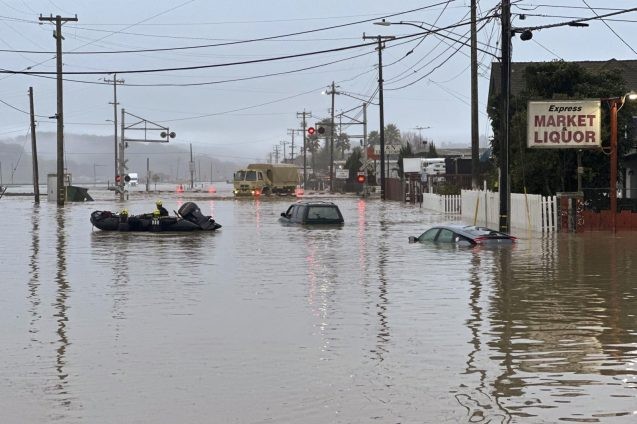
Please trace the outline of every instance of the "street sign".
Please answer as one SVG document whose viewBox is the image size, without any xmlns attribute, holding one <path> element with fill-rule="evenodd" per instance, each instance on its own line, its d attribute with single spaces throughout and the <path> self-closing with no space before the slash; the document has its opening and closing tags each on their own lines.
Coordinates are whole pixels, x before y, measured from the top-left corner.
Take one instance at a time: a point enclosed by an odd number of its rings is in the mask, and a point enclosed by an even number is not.
<svg viewBox="0 0 637 424">
<path fill-rule="evenodd" d="M 527 144 L 528 148 L 600 148 L 602 139 L 601 134 L 601 106 L 599 100 L 570 100 L 568 101 L 529 101 L 527 111 L 528 115 Z"/>
<path fill-rule="evenodd" d="M 338 179 L 348 179 L 349 177 L 349 170 L 345 169 L 339 169 L 335 170 L 335 177 Z"/>
</svg>

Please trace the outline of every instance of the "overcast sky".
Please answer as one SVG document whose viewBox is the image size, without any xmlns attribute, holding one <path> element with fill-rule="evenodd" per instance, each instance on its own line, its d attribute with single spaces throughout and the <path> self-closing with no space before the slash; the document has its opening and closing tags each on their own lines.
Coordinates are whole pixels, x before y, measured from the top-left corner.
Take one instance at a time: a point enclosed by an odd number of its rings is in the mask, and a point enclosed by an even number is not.
<svg viewBox="0 0 637 424">
<path fill-rule="evenodd" d="M 297 112 L 312 111 L 311 124 L 329 115 L 331 96 L 321 94 L 334 80 L 338 91 L 352 95 L 336 95 L 336 113 L 348 111 L 347 116 L 359 116 L 361 99 L 373 99 L 368 111 L 369 131 L 378 129 L 377 67 L 378 54 L 362 34 L 399 37 L 387 43 L 383 55 L 385 123 L 395 123 L 401 131 L 419 132 L 439 145 L 470 145 L 469 48 L 460 44 L 468 35 L 469 0 L 404 0 L 392 2 L 371 0 L 269 0 L 140 0 L 132 1 L 1 0 L 0 69 L 14 71 L 55 72 L 53 24 L 37 20 L 40 14 L 79 18 L 63 26 L 64 71 L 81 73 L 65 75 L 64 92 L 65 130 L 73 133 L 112 134 L 113 86 L 102 83 L 114 71 L 126 83 L 118 87 L 118 102 L 130 113 L 169 127 L 178 134 L 171 143 L 215 145 L 220 159 L 263 159 L 282 140 L 291 141 L 288 129 L 301 128 Z M 559 27 L 536 31 L 531 41 L 513 40 L 513 61 L 637 59 L 637 13 L 633 12 L 591 22 L 588 28 Z M 0 75 L 0 139 L 24 135 L 28 127 L 28 86 L 34 86 L 38 131 L 55 131 L 55 121 L 48 118 L 56 113 L 56 85 L 54 75 Z M 637 6 L 633 0 L 513 1 L 513 26 L 539 26 L 599 15 Z M 485 112 L 490 64 L 499 53 L 500 27 L 496 1 L 479 1 L 480 133 L 488 137 L 490 130 Z M 408 21 L 424 27 L 454 27 L 440 36 L 400 38 L 423 31 L 410 25 L 378 26 L 372 23 L 384 17 L 391 22 Z M 360 135 L 361 127 L 351 126 L 346 132 Z"/>
</svg>

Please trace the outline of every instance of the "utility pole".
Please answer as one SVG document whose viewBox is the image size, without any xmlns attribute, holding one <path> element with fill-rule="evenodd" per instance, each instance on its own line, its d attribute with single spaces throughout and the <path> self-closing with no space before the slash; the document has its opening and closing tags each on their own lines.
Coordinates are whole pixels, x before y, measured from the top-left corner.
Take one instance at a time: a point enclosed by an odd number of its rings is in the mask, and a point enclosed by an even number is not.
<svg viewBox="0 0 637 424">
<path fill-rule="evenodd" d="M 331 97 L 331 117 L 330 140 L 330 192 L 333 193 L 334 168 L 334 159 L 333 154 L 335 133 L 334 129 L 335 125 L 334 119 L 335 107 L 335 94 L 336 94 L 334 81 L 332 82 Z"/>
<path fill-rule="evenodd" d="M 146 169 L 146 173 L 147 175 L 146 180 L 146 184 L 145 191 L 148 192 L 149 192 L 149 185 L 151 177 L 150 169 L 149 164 L 149 158 L 147 158 L 146 163 L 147 168 Z"/>
<path fill-rule="evenodd" d="M 478 110 L 478 73 L 477 50 L 477 11 L 477 0 L 471 0 L 471 24 L 470 28 L 471 36 L 471 53 L 470 57 L 471 65 L 471 146 L 472 180 L 472 189 L 477 190 L 479 186 L 479 149 Z"/>
<path fill-rule="evenodd" d="M 38 168 L 37 147 L 36 142 L 35 119 L 34 107 L 33 94 L 33 88 L 29 87 L 30 118 L 32 149 L 33 182 L 34 192 L 34 202 L 38 204 L 40 200 L 39 187 L 39 173 Z"/>
<path fill-rule="evenodd" d="M 306 112 L 305 110 L 301 113 L 297 112 L 297 117 L 302 116 L 303 143 L 303 187 L 305 190 L 307 179 L 307 127 L 306 129 L 307 123 L 306 118 L 311 116 L 311 112 Z"/>
<path fill-rule="evenodd" d="M 57 111 L 56 115 L 57 123 L 57 205 L 63 206 L 66 199 L 66 189 L 64 185 L 64 176 L 65 172 L 64 161 L 64 138 L 63 133 L 64 129 L 63 120 L 63 90 L 62 67 L 62 42 L 63 38 L 61 29 L 62 27 L 62 22 L 74 21 L 78 21 L 77 15 L 73 18 L 64 18 L 59 15 L 47 17 L 40 15 L 39 20 L 42 21 L 55 22 L 56 26 L 54 37 L 56 40 L 56 63 L 57 85 Z"/>
<path fill-rule="evenodd" d="M 280 143 L 283 147 L 283 158 L 282 163 L 285 163 L 286 161 L 286 145 L 289 143 L 284 140 L 281 140 Z"/>
<path fill-rule="evenodd" d="M 194 166 L 192 148 L 192 143 L 190 143 L 190 160 L 189 164 L 190 178 L 190 188 L 193 189 L 194 187 L 194 170 L 195 172 Z"/>
<path fill-rule="evenodd" d="M 105 78 L 103 82 L 109 83 L 113 82 L 113 102 L 108 104 L 113 104 L 114 108 L 114 116 L 113 120 L 114 124 L 114 152 L 115 176 L 119 175 L 118 172 L 118 128 L 117 107 L 119 103 L 117 101 L 117 84 L 123 84 L 125 80 L 118 80 L 115 73 L 113 75 L 113 79 L 111 80 Z"/>
<path fill-rule="evenodd" d="M 119 192 L 120 196 L 120 200 L 123 201 L 125 194 L 125 171 L 126 167 L 125 152 L 125 137 L 124 133 L 125 127 L 125 110 L 123 107 L 121 110 L 121 139 L 119 143 L 118 168 L 118 174 L 119 180 L 116 186 Z"/>
<path fill-rule="evenodd" d="M 279 146 L 277 145 L 274 146 L 275 160 L 275 164 L 278 164 L 279 162 Z"/>
<path fill-rule="evenodd" d="M 295 148 L 294 142 L 294 138 L 295 132 L 298 130 L 294 129 L 288 129 L 288 134 L 292 135 L 291 136 L 291 159 L 290 157 L 292 164 L 294 161 L 294 146 Z"/>
<path fill-rule="evenodd" d="M 510 0 L 502 0 L 501 25 L 502 29 L 501 64 L 500 76 L 501 80 L 501 118 L 500 139 L 499 143 L 500 147 L 500 167 L 499 190 L 499 230 L 503 232 L 509 232 L 509 188 L 508 184 L 509 172 L 508 168 L 509 140 L 509 98 L 511 55 L 511 33 L 510 10 Z"/>
<path fill-rule="evenodd" d="M 363 40 L 370 39 L 376 39 L 378 43 L 377 49 L 378 51 L 378 57 L 379 63 L 378 68 L 379 100 L 379 117 L 380 121 L 379 123 L 380 129 L 379 133 L 380 139 L 380 153 L 381 173 L 380 178 L 381 194 L 381 200 L 385 200 L 385 173 L 384 164 L 385 156 L 384 115 L 383 86 L 382 67 L 382 56 L 383 40 L 390 40 L 396 38 L 393 36 L 367 36 L 363 35 Z"/>
</svg>

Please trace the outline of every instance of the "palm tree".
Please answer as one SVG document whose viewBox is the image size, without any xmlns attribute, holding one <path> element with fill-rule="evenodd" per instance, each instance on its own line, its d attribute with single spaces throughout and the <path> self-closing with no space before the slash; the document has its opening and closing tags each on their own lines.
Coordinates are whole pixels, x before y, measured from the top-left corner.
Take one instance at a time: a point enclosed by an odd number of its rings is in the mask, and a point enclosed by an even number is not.
<svg viewBox="0 0 637 424">
<path fill-rule="evenodd" d="M 336 148 L 341 150 L 341 159 L 344 159 L 344 155 L 346 150 L 347 150 L 351 147 L 349 139 L 349 136 L 345 133 L 340 133 L 337 138 L 335 142 L 336 146 Z"/>
<path fill-rule="evenodd" d="M 384 138 L 385 144 L 389 144 L 392 145 L 397 144 L 401 144 L 401 138 L 400 131 L 395 124 L 388 124 L 385 128 Z"/>
<path fill-rule="evenodd" d="M 306 142 L 306 146 L 307 150 L 311 153 L 311 158 L 312 168 L 313 172 L 316 172 L 315 162 L 315 158 L 316 154 L 320 148 L 320 142 L 318 136 L 314 134 L 307 137 Z"/>
</svg>

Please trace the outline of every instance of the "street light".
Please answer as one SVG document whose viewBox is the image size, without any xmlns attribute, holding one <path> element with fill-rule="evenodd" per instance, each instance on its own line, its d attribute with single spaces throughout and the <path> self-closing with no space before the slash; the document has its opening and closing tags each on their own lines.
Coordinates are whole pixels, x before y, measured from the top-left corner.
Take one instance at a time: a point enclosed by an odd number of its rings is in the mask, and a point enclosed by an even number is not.
<svg viewBox="0 0 637 424">
<path fill-rule="evenodd" d="M 602 99 L 608 101 L 610 105 L 610 146 L 611 150 L 610 167 L 610 207 L 612 218 L 611 220 L 614 233 L 616 230 L 617 198 L 617 170 L 618 166 L 617 143 L 617 137 L 618 129 L 617 118 L 618 112 L 623 106 L 626 100 L 627 99 L 632 101 L 637 100 L 637 92 L 632 91 L 622 96 L 610 98 Z"/>
</svg>

